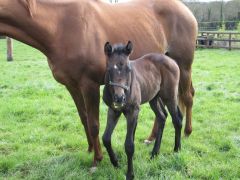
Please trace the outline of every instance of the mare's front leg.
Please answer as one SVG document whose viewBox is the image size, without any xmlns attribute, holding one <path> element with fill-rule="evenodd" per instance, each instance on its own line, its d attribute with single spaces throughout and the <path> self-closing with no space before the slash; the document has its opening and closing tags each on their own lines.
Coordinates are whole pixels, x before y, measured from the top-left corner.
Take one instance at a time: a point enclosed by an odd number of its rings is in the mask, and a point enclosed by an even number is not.
<svg viewBox="0 0 240 180">
<path fill-rule="evenodd" d="M 127 180 L 130 180 L 134 178 L 133 166 L 132 157 L 133 159 L 134 149 L 134 141 L 135 131 L 137 124 L 138 116 L 139 112 L 139 108 L 138 106 L 129 110 L 128 112 L 124 113 L 127 119 L 127 133 L 125 143 L 125 151 L 127 155 L 128 163 L 128 167 L 126 177 Z"/>
<path fill-rule="evenodd" d="M 152 152 L 151 158 L 152 158 L 158 154 L 159 152 L 160 147 L 161 143 L 162 136 L 165 124 L 166 119 L 167 117 L 167 113 L 163 104 L 160 98 L 160 97 L 157 96 L 149 102 L 150 106 L 154 113 L 155 113 L 158 124 L 157 122 L 157 133 L 155 143 Z"/>
<path fill-rule="evenodd" d="M 78 113 L 80 117 L 82 124 L 83 124 L 87 139 L 88 143 L 88 151 L 91 152 L 93 147 L 92 142 L 90 136 L 88 125 L 87 114 L 83 97 L 80 89 L 79 89 L 76 87 L 67 85 L 66 87 L 70 93 L 74 101 L 78 111 Z"/>
<path fill-rule="evenodd" d="M 89 80 L 84 81 L 81 88 L 83 95 L 84 100 L 86 108 L 88 121 L 88 126 L 91 139 L 93 144 L 94 152 L 93 167 L 95 167 L 97 166 L 97 162 L 102 160 L 102 153 L 99 138 L 99 113 L 100 93 L 100 85 L 88 79 Z"/>
<path fill-rule="evenodd" d="M 111 162 L 114 165 L 112 166 L 118 167 L 118 161 L 114 152 L 112 148 L 111 142 L 111 138 L 114 128 L 115 128 L 119 118 L 121 114 L 121 112 L 117 111 L 112 110 L 114 109 L 109 108 L 108 111 L 107 123 L 105 131 L 103 137 L 102 136 L 103 143 L 106 148 L 110 158 Z"/>
</svg>

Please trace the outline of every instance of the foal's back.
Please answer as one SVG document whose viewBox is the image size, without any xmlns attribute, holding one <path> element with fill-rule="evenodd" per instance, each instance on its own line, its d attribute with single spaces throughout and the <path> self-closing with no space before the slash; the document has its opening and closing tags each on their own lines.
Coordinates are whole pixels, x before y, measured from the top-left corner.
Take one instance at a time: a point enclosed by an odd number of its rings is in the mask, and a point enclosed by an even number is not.
<svg viewBox="0 0 240 180">
<path fill-rule="evenodd" d="M 133 67 L 138 86 L 141 92 L 141 104 L 147 102 L 152 99 L 159 93 L 162 98 L 167 97 L 168 93 L 170 92 L 174 92 L 178 90 L 179 74 L 179 68 L 175 61 L 169 57 L 162 54 L 152 53 L 144 56 L 136 60 L 131 62 L 131 63 Z"/>
</svg>

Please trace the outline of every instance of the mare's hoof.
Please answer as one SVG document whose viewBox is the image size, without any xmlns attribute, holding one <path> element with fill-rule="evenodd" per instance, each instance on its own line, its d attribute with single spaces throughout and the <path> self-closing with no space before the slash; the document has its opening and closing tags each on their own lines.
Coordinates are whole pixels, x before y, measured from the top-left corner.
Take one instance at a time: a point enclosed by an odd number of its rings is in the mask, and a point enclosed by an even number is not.
<svg viewBox="0 0 240 180">
<path fill-rule="evenodd" d="M 96 157 L 96 161 L 97 163 L 102 161 L 103 157 L 104 156 L 100 155 Z"/>
<path fill-rule="evenodd" d="M 144 144 L 148 145 L 152 143 L 154 141 L 151 141 L 147 139 L 145 141 L 144 139 Z"/>
<path fill-rule="evenodd" d="M 91 153 L 93 150 L 93 146 L 89 146 L 88 148 L 88 152 Z"/>
<path fill-rule="evenodd" d="M 184 131 L 185 137 L 189 137 L 191 135 L 192 131 L 192 129 L 185 129 Z"/>
<path fill-rule="evenodd" d="M 96 172 L 97 171 L 97 167 L 95 166 L 90 168 L 90 173 L 92 174 Z"/>
<path fill-rule="evenodd" d="M 97 166 L 100 162 L 102 160 L 103 156 L 99 156 L 99 157 L 94 158 L 94 160 L 92 164 L 92 167 L 90 169 L 90 173 L 92 173 L 96 172 L 97 168 Z"/>
</svg>

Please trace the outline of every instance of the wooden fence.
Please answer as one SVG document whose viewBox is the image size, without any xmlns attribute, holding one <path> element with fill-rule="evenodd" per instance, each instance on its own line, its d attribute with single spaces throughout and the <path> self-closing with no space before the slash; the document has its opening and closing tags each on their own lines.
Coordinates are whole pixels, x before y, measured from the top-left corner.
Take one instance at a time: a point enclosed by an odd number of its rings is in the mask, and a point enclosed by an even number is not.
<svg viewBox="0 0 240 180">
<path fill-rule="evenodd" d="M 232 31 L 227 32 L 209 31 L 199 31 L 197 41 L 197 47 L 206 48 L 223 48 L 231 50 L 234 49 L 240 49 L 240 33 L 238 32 L 230 32 Z"/>
<path fill-rule="evenodd" d="M 228 31 L 230 32 L 209 31 L 199 31 L 197 39 L 196 46 L 199 48 L 223 48 L 231 50 L 234 49 L 240 49 L 240 33 L 238 32 L 234 32 Z M 8 61 L 12 61 L 13 59 L 13 46 L 12 39 L 7 37 L 1 36 L 0 34 L 0 39 L 6 39 L 7 45 L 7 59 Z"/>
</svg>

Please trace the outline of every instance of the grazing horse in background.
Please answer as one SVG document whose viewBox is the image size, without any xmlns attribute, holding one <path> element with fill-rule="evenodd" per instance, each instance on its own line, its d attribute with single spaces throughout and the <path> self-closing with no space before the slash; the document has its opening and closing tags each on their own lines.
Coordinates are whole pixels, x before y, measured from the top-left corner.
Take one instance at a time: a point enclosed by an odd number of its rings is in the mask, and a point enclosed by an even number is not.
<svg viewBox="0 0 240 180">
<path fill-rule="evenodd" d="M 107 60 L 107 70 L 105 76 L 105 84 L 103 96 L 104 102 L 109 106 L 106 129 L 103 136 L 103 143 L 106 148 L 112 163 L 116 168 L 118 166 L 118 162 L 111 145 L 111 136 L 121 114 L 123 113 L 127 120 L 127 133 L 125 143 L 125 151 L 127 155 L 128 161 L 127 179 L 133 179 L 134 175 L 133 170 L 133 164 L 132 160 L 134 152 L 134 138 L 141 104 L 149 102 L 151 108 L 155 114 L 158 122 L 157 131 L 157 135 L 151 157 L 153 158 L 159 151 L 164 127 L 167 115 L 165 108 L 166 105 L 171 115 L 175 130 L 175 144 L 174 151 L 178 151 L 181 147 L 181 140 L 182 116 L 178 106 L 178 92 L 179 74 L 180 74 L 178 66 L 172 59 L 164 55 L 154 53 L 148 54 L 140 58 L 130 62 L 129 57 L 132 51 L 133 46 L 130 40 L 126 46 L 121 44 L 115 45 L 112 47 L 109 42 L 106 43 L 104 49 Z"/>
<path fill-rule="evenodd" d="M 123 42 L 131 39 L 135 46 L 135 51 L 131 54 L 131 58 L 137 58 L 145 54 L 152 52 L 167 53 L 171 58 L 175 59 L 180 69 L 180 73 L 179 96 L 181 104 L 186 108 L 186 119 L 185 134 L 190 134 L 192 130 L 191 122 L 192 114 L 193 95 L 194 90 L 192 86 L 191 73 L 191 66 L 193 61 L 197 31 L 197 23 L 195 18 L 186 6 L 178 0 L 134 0 L 125 3 L 113 4 L 107 3 L 100 0 L 4 0 L 0 0 L 0 33 L 21 41 L 39 50 L 47 56 L 49 66 L 56 81 L 66 86 L 72 97 L 75 103 L 86 134 L 90 151 L 94 150 L 93 166 L 96 166 L 98 161 L 102 160 L 102 154 L 99 139 L 99 116 L 100 86 L 104 81 L 104 75 L 106 67 L 105 56 L 101 46 L 107 41 L 111 41 L 112 43 Z M 148 139 L 153 140 L 156 135 L 157 124 L 155 120 L 155 125 L 151 134 Z"/>
</svg>

